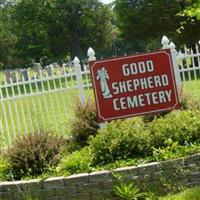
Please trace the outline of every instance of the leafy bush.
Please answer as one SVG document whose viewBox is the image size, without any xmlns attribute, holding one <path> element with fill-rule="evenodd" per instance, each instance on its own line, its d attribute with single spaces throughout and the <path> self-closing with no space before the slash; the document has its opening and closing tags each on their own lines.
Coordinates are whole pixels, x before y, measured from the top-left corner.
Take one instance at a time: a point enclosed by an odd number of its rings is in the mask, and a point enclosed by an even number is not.
<svg viewBox="0 0 200 200">
<path fill-rule="evenodd" d="M 82 104 L 79 100 L 76 104 L 75 111 L 75 119 L 73 119 L 72 124 L 71 135 L 75 144 L 76 145 L 82 147 L 88 144 L 88 137 L 96 134 L 98 129 L 99 129 L 99 124 L 97 123 L 96 110 L 94 102 L 89 99 L 85 104 Z"/>
<path fill-rule="evenodd" d="M 10 173 L 12 174 L 13 178 L 18 180 L 27 175 L 34 176 L 42 174 L 49 166 L 55 166 L 59 162 L 62 148 L 64 143 L 64 141 L 62 137 L 48 133 L 43 131 L 39 131 L 34 133 L 21 136 L 13 142 L 13 145 L 6 150 L 3 156 L 8 159 L 10 167 Z"/>
<path fill-rule="evenodd" d="M 141 117 L 143 117 L 143 121 L 146 123 L 151 122 L 159 118 L 161 118 L 165 116 L 166 115 L 172 111 L 164 111 L 162 112 L 154 113 L 150 114 L 146 114 Z"/>
<path fill-rule="evenodd" d="M 80 150 L 81 151 L 76 151 L 69 155 L 68 155 L 61 160 L 60 163 L 57 168 L 58 172 L 64 174 L 62 173 L 69 172 L 70 174 L 77 173 L 87 172 L 91 171 L 91 166 L 92 156 L 89 148 L 87 147 L 85 147 Z"/>
<path fill-rule="evenodd" d="M 93 164 L 106 164 L 113 161 L 118 160 L 125 159 L 129 158 L 133 156 L 144 156 L 148 154 L 148 151 L 149 147 L 145 145 L 149 143 L 147 142 L 148 138 L 148 131 L 144 129 L 144 126 L 142 122 L 141 124 L 135 119 L 131 119 L 127 120 L 121 121 L 120 120 L 109 123 L 105 129 L 101 129 L 97 135 L 91 139 L 90 144 L 91 151 L 93 155 Z"/>
<path fill-rule="evenodd" d="M 163 147 L 168 147 L 172 150 L 175 144 L 177 145 L 185 145 L 189 143 L 198 143 L 200 140 L 200 112 L 195 110 L 191 111 L 174 111 L 168 114 L 164 118 L 159 118 L 150 123 L 146 124 L 137 121 L 136 118 L 122 121 L 114 121 L 108 124 L 108 126 L 104 129 L 100 130 L 96 137 L 93 137 L 90 142 L 90 146 L 93 157 L 92 161 L 93 165 L 102 165 L 119 160 L 131 158 L 143 158 L 146 156 L 152 156 L 156 149 L 169 149 Z"/>
<path fill-rule="evenodd" d="M 179 103 L 180 101 L 180 107 L 181 105 L 180 109 L 183 110 L 197 110 L 199 109 L 199 105 L 200 105 L 198 100 L 187 91 L 182 89 L 180 92 Z M 147 114 L 143 116 L 144 123 L 145 122 L 152 122 L 152 121 L 157 119 L 160 118 L 164 117 L 166 115 L 172 111 L 164 111 L 162 112 L 150 114 Z"/>
<path fill-rule="evenodd" d="M 157 148 L 153 148 L 153 154 L 152 159 L 156 161 L 167 160 L 175 158 L 185 157 L 189 155 L 199 153 L 200 151 L 200 145 L 197 141 L 197 143 L 189 143 L 184 145 L 179 145 L 178 142 L 175 142 L 170 139 L 169 139 L 165 141 L 165 146 Z"/>
<path fill-rule="evenodd" d="M 192 110 L 194 111 L 174 111 L 170 113 L 165 117 L 164 118 L 160 118 L 152 122 L 148 127 L 150 131 L 151 145 L 152 146 L 156 148 L 166 146 L 166 140 L 171 139 L 174 141 L 178 142 L 179 145 L 183 145 L 186 143 L 192 142 L 191 143 L 200 141 L 200 112 L 198 111 Z"/>
</svg>

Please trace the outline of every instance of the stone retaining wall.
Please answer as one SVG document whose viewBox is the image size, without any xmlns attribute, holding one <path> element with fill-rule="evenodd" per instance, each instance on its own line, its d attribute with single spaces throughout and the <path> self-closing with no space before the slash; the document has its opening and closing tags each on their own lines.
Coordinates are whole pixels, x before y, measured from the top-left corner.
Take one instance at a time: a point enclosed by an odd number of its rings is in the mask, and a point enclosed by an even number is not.
<svg viewBox="0 0 200 200">
<path fill-rule="evenodd" d="M 117 184 L 117 181 L 113 174 L 117 174 L 124 178 L 124 181 L 134 182 L 138 186 L 144 189 L 146 188 L 163 193 L 167 192 L 170 187 L 172 189 L 179 186 L 193 186 L 200 185 L 200 154 L 196 154 L 185 159 L 178 159 L 161 162 L 155 162 L 134 167 L 121 168 L 111 171 L 104 171 L 74 175 L 67 177 L 63 177 L 51 178 L 43 181 L 35 180 L 26 181 L 6 182 L 0 183 L 0 200 L 21 200 L 28 199 L 25 197 L 32 197 L 41 200 L 110 200 L 116 199 L 112 191 L 113 185 Z"/>
</svg>

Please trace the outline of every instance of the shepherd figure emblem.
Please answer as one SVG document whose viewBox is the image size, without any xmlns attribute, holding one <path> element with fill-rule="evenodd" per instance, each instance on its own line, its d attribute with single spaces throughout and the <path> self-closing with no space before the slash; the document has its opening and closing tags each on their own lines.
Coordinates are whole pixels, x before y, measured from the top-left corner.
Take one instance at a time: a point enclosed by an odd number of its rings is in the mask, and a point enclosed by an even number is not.
<svg viewBox="0 0 200 200">
<path fill-rule="evenodd" d="M 97 75 L 96 79 L 99 80 L 100 80 L 100 84 L 103 97 L 106 98 L 112 98 L 112 94 L 110 92 L 107 82 L 108 79 L 109 81 L 109 77 L 106 69 L 104 68 L 106 67 L 103 67 L 97 71 Z"/>
</svg>

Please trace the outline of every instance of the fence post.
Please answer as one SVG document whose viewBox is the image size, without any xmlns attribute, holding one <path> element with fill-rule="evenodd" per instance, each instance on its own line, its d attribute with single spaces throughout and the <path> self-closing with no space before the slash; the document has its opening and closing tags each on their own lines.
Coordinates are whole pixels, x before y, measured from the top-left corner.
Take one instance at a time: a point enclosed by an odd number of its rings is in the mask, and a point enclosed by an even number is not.
<svg viewBox="0 0 200 200">
<path fill-rule="evenodd" d="M 179 68 L 177 60 L 177 52 L 175 48 L 175 44 L 172 42 L 169 43 L 169 39 L 165 36 L 163 36 L 162 39 L 161 43 L 163 47 L 161 48 L 164 49 L 170 49 L 171 51 L 172 58 L 173 68 L 175 76 L 176 82 L 178 93 L 180 96 L 181 88 L 181 79 L 180 75 Z"/>
<path fill-rule="evenodd" d="M 88 59 L 89 63 L 91 61 L 96 61 L 95 52 L 90 46 L 87 52 Z M 104 123 L 99 123 L 100 128 L 102 129 L 107 127 L 107 122 L 102 122 Z"/>
<path fill-rule="evenodd" d="M 75 71 L 76 75 L 77 83 L 79 93 L 79 97 L 82 104 L 86 103 L 85 102 L 84 90 L 82 77 L 81 68 L 80 61 L 78 57 L 75 57 L 73 62 L 74 64 Z"/>
</svg>

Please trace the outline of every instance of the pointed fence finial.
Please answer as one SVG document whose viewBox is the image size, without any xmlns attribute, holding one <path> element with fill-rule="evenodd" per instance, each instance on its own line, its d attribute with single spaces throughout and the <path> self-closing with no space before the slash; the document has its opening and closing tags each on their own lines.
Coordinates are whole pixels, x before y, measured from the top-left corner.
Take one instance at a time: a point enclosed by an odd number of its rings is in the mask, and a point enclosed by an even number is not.
<svg viewBox="0 0 200 200">
<path fill-rule="evenodd" d="M 78 57 L 75 57 L 73 61 L 75 65 L 81 64 L 80 63 L 80 61 Z"/>
<path fill-rule="evenodd" d="M 87 54 L 88 58 L 89 56 L 88 61 L 92 61 L 96 60 L 95 54 L 94 50 L 90 47 L 88 50 Z"/>
<path fill-rule="evenodd" d="M 161 43 L 163 47 L 162 48 L 164 49 L 169 47 L 169 39 L 164 35 L 162 38 Z"/>
<path fill-rule="evenodd" d="M 172 41 L 171 43 L 170 41 L 169 48 L 174 49 L 175 49 L 176 46 L 175 45 Z"/>
</svg>

